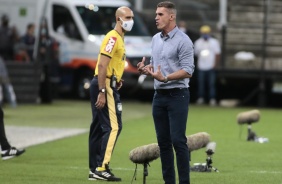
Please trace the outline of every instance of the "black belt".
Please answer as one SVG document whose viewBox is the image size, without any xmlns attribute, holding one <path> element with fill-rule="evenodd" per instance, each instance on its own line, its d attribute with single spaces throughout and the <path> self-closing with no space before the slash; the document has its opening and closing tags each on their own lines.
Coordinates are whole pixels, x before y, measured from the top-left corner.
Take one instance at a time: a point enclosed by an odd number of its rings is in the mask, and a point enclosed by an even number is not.
<svg viewBox="0 0 282 184">
<path fill-rule="evenodd" d="M 155 91 L 159 94 L 169 94 L 173 92 L 178 92 L 182 90 L 187 90 L 187 88 L 173 88 L 169 89 L 156 89 Z"/>
<path fill-rule="evenodd" d="M 94 75 L 94 78 L 98 78 L 98 75 Z M 110 79 L 111 77 L 106 76 L 106 78 Z"/>
</svg>

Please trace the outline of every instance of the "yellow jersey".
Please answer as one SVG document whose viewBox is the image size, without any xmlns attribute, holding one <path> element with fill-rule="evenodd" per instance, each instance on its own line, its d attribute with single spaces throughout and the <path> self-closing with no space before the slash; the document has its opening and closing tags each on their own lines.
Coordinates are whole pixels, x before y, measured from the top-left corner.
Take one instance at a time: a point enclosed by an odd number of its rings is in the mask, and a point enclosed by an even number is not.
<svg viewBox="0 0 282 184">
<path fill-rule="evenodd" d="M 99 65 L 101 55 L 103 55 L 107 56 L 111 58 L 110 62 L 107 68 L 107 77 L 109 78 L 114 74 L 117 78 L 117 83 L 121 80 L 124 70 L 126 58 L 125 53 L 124 41 L 122 37 L 116 30 L 111 30 L 113 31 L 108 32 L 106 36 L 104 38 L 102 44 L 100 48 L 100 52 L 98 58 L 97 66 Z M 98 75 L 99 70 L 96 66 L 95 71 L 95 75 Z"/>
</svg>

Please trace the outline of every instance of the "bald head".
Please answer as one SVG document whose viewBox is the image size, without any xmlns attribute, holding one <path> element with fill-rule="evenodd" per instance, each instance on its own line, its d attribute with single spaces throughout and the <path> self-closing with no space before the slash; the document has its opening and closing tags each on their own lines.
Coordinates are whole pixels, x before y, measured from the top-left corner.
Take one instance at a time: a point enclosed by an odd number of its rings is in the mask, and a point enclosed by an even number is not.
<svg viewBox="0 0 282 184">
<path fill-rule="evenodd" d="M 115 13 L 116 17 L 123 17 L 125 15 L 132 15 L 133 17 L 133 13 L 131 9 L 125 6 L 121 6 L 123 7 L 119 7 L 116 11 L 116 15 Z"/>
</svg>

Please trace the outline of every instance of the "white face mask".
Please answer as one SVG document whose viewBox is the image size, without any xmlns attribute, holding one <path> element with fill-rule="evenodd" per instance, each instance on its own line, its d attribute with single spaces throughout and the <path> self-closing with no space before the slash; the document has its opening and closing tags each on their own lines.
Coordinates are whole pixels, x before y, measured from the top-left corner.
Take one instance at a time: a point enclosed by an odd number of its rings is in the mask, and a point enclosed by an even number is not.
<svg viewBox="0 0 282 184">
<path fill-rule="evenodd" d="M 128 21 L 123 21 L 120 17 L 121 22 L 122 20 L 122 25 L 121 23 L 122 28 L 126 31 L 131 31 L 132 28 L 134 23 L 133 19 Z"/>
</svg>

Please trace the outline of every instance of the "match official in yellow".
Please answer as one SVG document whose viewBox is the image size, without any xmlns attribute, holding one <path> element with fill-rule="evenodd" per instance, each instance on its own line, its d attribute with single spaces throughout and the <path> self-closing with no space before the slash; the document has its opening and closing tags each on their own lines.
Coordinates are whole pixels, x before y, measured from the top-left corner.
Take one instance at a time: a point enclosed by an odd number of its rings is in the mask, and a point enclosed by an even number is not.
<svg viewBox="0 0 282 184">
<path fill-rule="evenodd" d="M 94 77 L 91 82 L 90 90 L 90 94 L 92 113 L 92 122 L 90 127 L 89 140 L 89 180 L 121 181 L 121 178 L 116 177 L 110 170 L 109 163 L 117 140 L 122 128 L 122 121 L 121 117 L 122 111 L 122 106 L 118 90 L 122 87 L 122 77 L 124 70 L 126 56 L 124 44 L 124 34 L 132 29 L 134 23 L 133 19 L 134 15 L 131 9 L 123 6 L 118 8 L 116 11 L 116 24 L 113 30 L 109 31 L 104 38 L 101 46 L 97 64 L 96 67 Z"/>
</svg>

